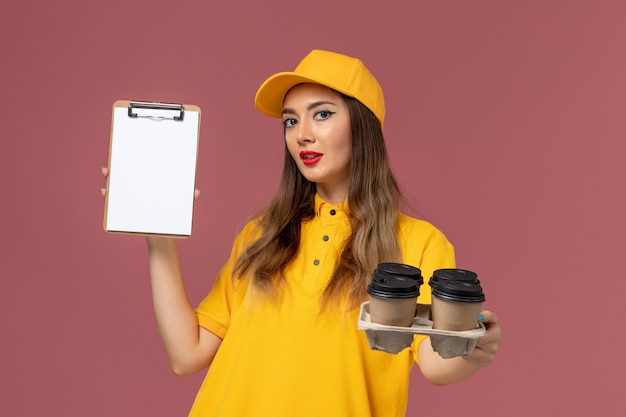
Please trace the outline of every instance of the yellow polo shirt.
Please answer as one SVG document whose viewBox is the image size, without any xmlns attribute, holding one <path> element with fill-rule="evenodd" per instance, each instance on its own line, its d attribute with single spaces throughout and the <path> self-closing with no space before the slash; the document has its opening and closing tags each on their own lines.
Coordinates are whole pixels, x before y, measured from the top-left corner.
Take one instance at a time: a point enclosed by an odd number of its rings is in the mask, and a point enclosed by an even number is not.
<svg viewBox="0 0 626 417">
<path fill-rule="evenodd" d="M 316 195 L 316 217 L 302 224 L 301 245 L 298 255 L 285 271 L 288 286 L 281 303 L 259 302 L 248 290 L 247 280 L 231 281 L 233 263 L 253 237 L 254 222 L 249 223 L 236 239 L 230 258 L 221 271 L 211 291 L 197 308 L 198 324 L 224 339 L 202 384 L 190 413 L 192 417 L 234 416 L 309 417 L 368 417 L 404 416 L 406 411 L 410 370 L 417 359 L 417 347 L 422 338 L 416 338 L 412 346 L 395 355 L 371 350 L 364 331 L 357 330 L 358 308 L 344 315 L 336 313 L 319 313 L 319 298 L 331 275 L 342 246 L 350 231 L 347 214 L 347 204 L 329 205 Z M 426 281 L 435 269 L 455 266 L 453 247 L 441 232 L 427 222 L 400 214 L 398 226 L 398 234 L 403 256 L 403 262 L 420 268 Z M 430 287 L 422 284 L 419 303 L 430 303 Z"/>
</svg>

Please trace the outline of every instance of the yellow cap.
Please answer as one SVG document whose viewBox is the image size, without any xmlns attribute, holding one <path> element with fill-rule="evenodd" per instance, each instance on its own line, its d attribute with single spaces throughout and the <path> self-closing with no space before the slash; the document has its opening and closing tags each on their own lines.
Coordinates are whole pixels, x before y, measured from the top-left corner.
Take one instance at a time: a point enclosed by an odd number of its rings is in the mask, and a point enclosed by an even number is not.
<svg viewBox="0 0 626 417">
<path fill-rule="evenodd" d="M 314 83 L 328 87 L 358 100 L 370 110 L 379 119 L 382 128 L 385 116 L 385 106 L 382 88 L 376 79 L 359 59 L 333 52 L 320 50 L 313 50 L 302 60 L 293 72 L 280 72 L 269 77 L 260 87 L 256 93 L 255 104 L 258 110 L 273 117 L 281 118 L 283 102 L 285 95 L 293 86 L 303 83 Z"/>
</svg>

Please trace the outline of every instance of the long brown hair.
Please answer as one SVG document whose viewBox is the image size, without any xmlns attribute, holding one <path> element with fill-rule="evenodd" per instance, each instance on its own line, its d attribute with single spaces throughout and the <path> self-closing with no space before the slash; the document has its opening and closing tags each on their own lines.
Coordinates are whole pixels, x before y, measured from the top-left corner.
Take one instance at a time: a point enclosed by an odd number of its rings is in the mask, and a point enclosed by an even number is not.
<svg viewBox="0 0 626 417">
<path fill-rule="evenodd" d="M 396 235 L 398 210 L 402 194 L 390 168 L 381 125 L 372 112 L 356 99 L 342 95 L 348 107 L 351 124 L 352 150 L 348 196 L 349 217 L 351 225 L 351 234 L 346 241 L 333 274 L 321 297 L 322 308 L 332 305 L 338 306 L 347 301 L 349 308 L 355 307 L 364 299 L 371 274 L 379 262 L 400 261 L 401 255 Z M 282 179 L 275 197 L 259 220 L 259 238 L 248 246 L 236 261 L 233 275 L 239 278 L 251 274 L 253 288 L 271 297 L 280 293 L 281 286 L 284 282 L 284 270 L 297 253 L 299 246 L 302 222 L 313 218 L 316 186 L 302 175 L 285 145 L 285 150 Z"/>
</svg>

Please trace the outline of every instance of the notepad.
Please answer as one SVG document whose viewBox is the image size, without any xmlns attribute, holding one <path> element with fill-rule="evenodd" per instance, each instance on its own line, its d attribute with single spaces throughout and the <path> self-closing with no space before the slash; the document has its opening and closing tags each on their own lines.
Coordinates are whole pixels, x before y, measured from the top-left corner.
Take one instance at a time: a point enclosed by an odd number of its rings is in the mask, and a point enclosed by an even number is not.
<svg viewBox="0 0 626 417">
<path fill-rule="evenodd" d="M 106 232 L 163 235 L 178 237 L 189 237 L 192 231 L 193 209 L 201 110 L 195 105 L 137 101 L 117 100 L 113 106 L 109 161 L 109 175 L 107 181 L 107 193 L 105 205 L 104 228 Z"/>
</svg>

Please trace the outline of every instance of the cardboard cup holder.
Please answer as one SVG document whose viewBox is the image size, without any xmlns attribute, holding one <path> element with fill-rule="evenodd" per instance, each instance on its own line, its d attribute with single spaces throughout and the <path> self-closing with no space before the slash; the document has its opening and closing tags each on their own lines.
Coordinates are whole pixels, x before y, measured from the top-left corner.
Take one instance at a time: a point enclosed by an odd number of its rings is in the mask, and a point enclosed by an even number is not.
<svg viewBox="0 0 626 417">
<path fill-rule="evenodd" d="M 416 314 L 412 327 L 389 326 L 371 322 L 369 310 L 369 300 L 361 304 L 357 329 L 365 331 L 371 349 L 394 354 L 398 353 L 412 344 L 414 335 L 418 334 L 429 336 L 434 351 L 444 358 L 450 358 L 458 356 L 466 356 L 472 353 L 480 338 L 486 334 L 486 329 L 483 323 L 478 323 L 478 328 L 464 331 L 450 331 L 434 329 L 431 317 L 430 305 L 417 303 Z"/>
</svg>

